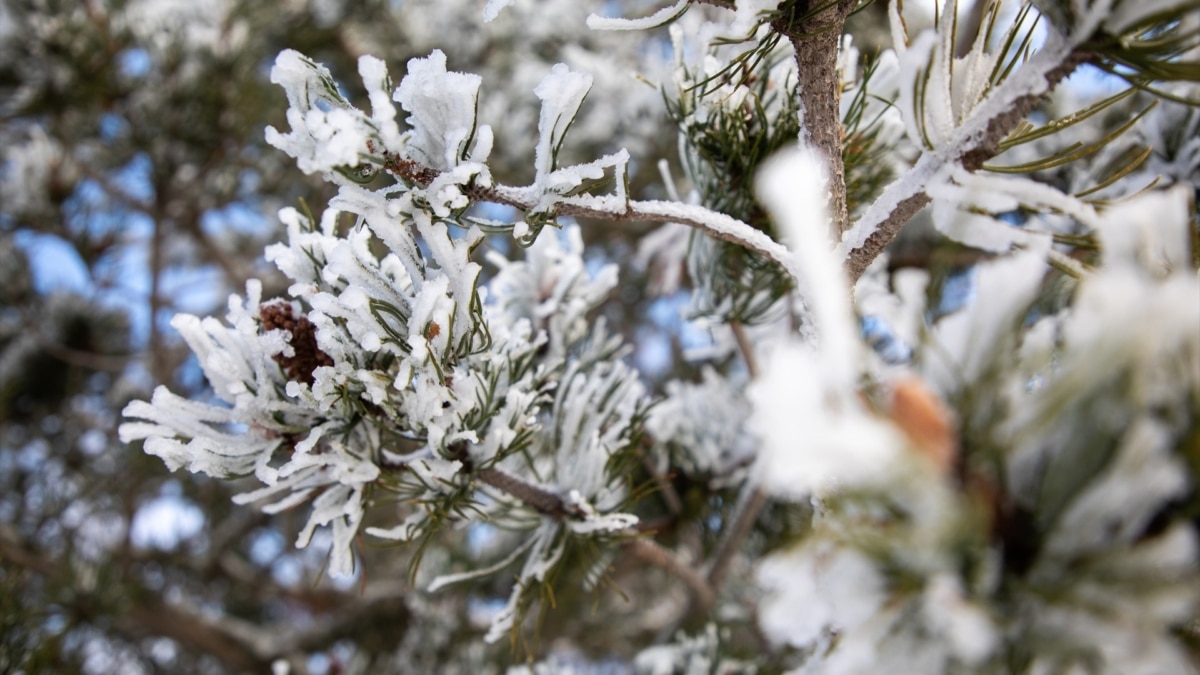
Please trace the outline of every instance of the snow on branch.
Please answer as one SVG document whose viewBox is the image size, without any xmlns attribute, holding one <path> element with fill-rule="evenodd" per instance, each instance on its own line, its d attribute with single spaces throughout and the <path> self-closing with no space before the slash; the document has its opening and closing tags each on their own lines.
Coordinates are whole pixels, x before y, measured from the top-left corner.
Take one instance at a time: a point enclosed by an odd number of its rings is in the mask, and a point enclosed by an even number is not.
<svg viewBox="0 0 1200 675">
<path fill-rule="evenodd" d="M 1014 130 L 1059 83 L 1093 56 L 1080 44 L 1087 34 L 1064 35 L 1052 29 L 1041 48 L 1003 77 L 1000 60 L 1013 57 L 1001 52 L 993 53 L 981 37 L 965 57 L 955 58 L 953 36 L 955 28 L 953 4 L 948 4 L 936 29 L 927 30 L 901 49 L 901 70 L 905 75 L 898 104 L 910 137 L 922 146 L 922 154 L 913 167 L 884 191 L 843 235 L 839 247 L 852 278 L 857 278 L 914 215 L 932 200 L 928 188 L 952 180 L 957 166 L 973 172 L 1000 152 L 1000 141 Z M 907 42 L 897 11 L 892 10 L 893 31 L 900 42 Z M 1014 23 L 1009 32 L 1015 34 L 1024 28 Z"/>
</svg>

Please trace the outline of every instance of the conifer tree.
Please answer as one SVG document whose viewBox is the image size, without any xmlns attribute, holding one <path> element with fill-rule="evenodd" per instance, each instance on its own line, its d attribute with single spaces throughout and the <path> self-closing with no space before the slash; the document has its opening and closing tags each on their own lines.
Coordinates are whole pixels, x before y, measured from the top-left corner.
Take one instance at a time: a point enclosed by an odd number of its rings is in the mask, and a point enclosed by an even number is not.
<svg viewBox="0 0 1200 675">
<path fill-rule="evenodd" d="M 1200 111 L 1200 12 L 1190 0 L 932 3 L 856 0 L 683 0 L 657 8 L 489 0 L 479 19 L 414 3 L 412 35 L 441 42 L 403 60 L 359 54 L 353 80 L 294 45 L 275 56 L 269 78 L 286 96 L 286 118 L 266 127 L 264 141 L 330 187 L 327 201 L 298 201 L 277 211 L 285 232 L 264 254 L 285 281 L 248 275 L 221 318 L 179 313 L 172 320 L 209 389 L 179 393 L 166 384 L 123 407 L 120 440 L 234 493 L 230 509 L 278 526 L 332 578 L 361 584 L 352 623 L 266 634 L 224 597 L 207 644 L 231 670 L 319 671 L 318 654 L 353 672 L 928 673 L 1185 673 L 1200 669 L 1195 623 L 1200 616 L 1196 494 L 1200 468 Z M 655 316 L 678 312 L 691 343 L 664 365 L 647 352 Z M 514 51 L 495 58 L 473 36 L 492 30 Z M 624 228 L 637 234 L 637 255 L 608 232 Z M 6 558 L 34 555 L 6 534 Z M 8 179 L 4 188 L 25 197 L 29 186 Z"/>
</svg>

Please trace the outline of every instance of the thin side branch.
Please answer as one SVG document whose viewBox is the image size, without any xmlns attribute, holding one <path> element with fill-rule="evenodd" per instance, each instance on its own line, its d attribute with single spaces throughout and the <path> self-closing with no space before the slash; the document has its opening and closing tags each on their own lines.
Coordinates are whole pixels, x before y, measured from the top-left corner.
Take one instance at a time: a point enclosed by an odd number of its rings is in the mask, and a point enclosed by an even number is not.
<svg viewBox="0 0 1200 675">
<path fill-rule="evenodd" d="M 558 519 L 579 518 L 581 514 L 557 494 L 498 469 L 489 467 L 476 471 L 475 476 L 483 483 L 514 497 L 541 514 Z M 647 538 L 635 536 L 625 541 L 622 546 L 633 555 L 665 570 L 681 579 L 692 591 L 696 603 L 705 608 L 711 607 L 714 597 L 713 589 L 703 576 L 671 552 Z M 628 530 L 626 534 L 633 534 L 636 530 Z"/>
<path fill-rule="evenodd" d="M 1014 82 L 1015 77 L 1011 77 L 997 88 L 989 99 L 1012 95 L 1012 101 L 1003 112 L 981 122 L 982 130 L 977 136 L 980 140 L 964 147 L 954 155 L 924 154 L 912 171 L 924 175 L 933 175 L 955 161 L 971 172 L 979 170 L 983 164 L 1001 152 L 1000 143 L 1069 75 L 1093 57 L 1092 52 L 1082 49 L 1074 49 L 1066 54 L 1059 62 L 1046 70 L 1044 77 L 1047 86 L 1038 93 L 1016 94 L 1005 90 L 1009 87 L 1028 86 Z M 857 279 L 895 238 L 904 225 L 931 201 L 923 186 L 914 184 L 901 178 L 889 186 L 852 228 L 856 230 L 870 230 L 871 234 L 861 246 L 848 252 L 845 264 L 851 283 Z M 964 124 L 962 132 L 968 138 L 975 136 L 970 124 Z"/>
<path fill-rule="evenodd" d="M 753 345 L 745 329 L 744 325 L 739 322 L 731 322 L 730 327 L 742 356 L 749 375 L 751 379 L 757 379 L 760 372 L 756 355 L 753 348 Z"/>
<path fill-rule="evenodd" d="M 624 545 L 625 549 L 637 558 L 661 568 L 677 577 L 689 586 L 693 594 L 694 601 L 698 606 L 706 609 L 712 606 L 715 596 L 713 588 L 702 576 L 672 553 L 650 540 L 636 537 L 627 541 Z"/>
<path fill-rule="evenodd" d="M 620 222 L 631 221 L 677 223 L 699 230 L 717 239 L 743 247 L 780 265 L 799 279 L 789 251 L 785 247 L 743 221 L 701 206 L 661 200 L 628 200 L 622 209 L 606 209 L 563 200 L 538 213 L 552 216 L 568 216 Z M 524 212 L 531 212 L 537 205 L 517 197 L 517 190 L 501 186 L 483 187 L 472 184 L 462 187 L 464 194 L 472 200 L 508 205 Z M 410 160 L 387 157 L 385 168 L 402 179 L 426 188 L 441 175 L 439 171 Z"/>
<path fill-rule="evenodd" d="M 558 495 L 544 488 L 526 482 L 501 470 L 494 468 L 485 468 L 476 472 L 475 476 L 483 483 L 499 490 L 519 500 L 543 515 L 561 519 L 577 515 L 570 509 L 565 501 Z"/>
<path fill-rule="evenodd" d="M 732 521 L 727 527 L 708 571 L 707 580 L 713 589 L 719 589 L 723 583 L 735 555 L 741 544 L 752 528 L 766 502 L 766 495 L 753 481 L 749 480 L 744 485 L 734 509 Z"/>
</svg>

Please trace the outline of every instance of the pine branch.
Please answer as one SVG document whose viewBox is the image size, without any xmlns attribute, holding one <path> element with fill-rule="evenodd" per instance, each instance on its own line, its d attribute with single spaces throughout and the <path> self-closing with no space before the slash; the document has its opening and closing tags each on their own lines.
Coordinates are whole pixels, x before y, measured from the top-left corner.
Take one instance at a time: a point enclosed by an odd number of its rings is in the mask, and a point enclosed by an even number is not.
<svg viewBox="0 0 1200 675">
<path fill-rule="evenodd" d="M 715 589 L 719 589 L 722 584 L 735 555 L 742 542 L 748 534 L 766 502 L 766 493 L 753 481 L 747 481 L 735 506 L 732 521 L 726 530 L 711 564 L 707 576 L 708 583 Z"/>
<path fill-rule="evenodd" d="M 766 502 L 766 494 L 758 485 L 756 481 L 748 480 L 743 486 L 735 506 L 730 524 L 726 529 L 711 562 L 707 576 L 707 581 L 715 591 L 721 587 L 728 569 L 743 541 L 748 534 Z M 743 326 L 739 323 L 732 323 L 731 327 L 744 360 L 751 379 L 757 379 L 760 371 L 752 343 Z"/>
<path fill-rule="evenodd" d="M 693 594 L 693 599 L 697 606 L 707 609 L 712 606 L 715 598 L 714 587 L 701 575 L 671 552 L 652 541 L 641 537 L 634 537 L 624 544 L 625 549 L 637 558 L 661 568 L 677 577 L 689 586 Z"/>
<path fill-rule="evenodd" d="M 1012 96 L 1012 102 L 1000 113 L 983 122 L 983 129 L 978 132 L 967 123 L 960 131 L 962 138 L 979 138 L 976 142 L 962 145 L 957 153 L 946 155 L 931 153 L 924 154 L 910 171 L 910 175 L 933 176 L 956 161 L 970 172 L 978 171 L 985 162 L 1001 152 L 1000 143 L 1069 75 L 1094 56 L 1089 50 L 1075 49 L 1065 54 L 1059 63 L 1047 69 L 1044 75 L 1046 87 L 1039 92 L 1022 94 L 1008 90 L 1028 85 L 1026 81 L 1013 77 L 998 86 L 990 98 Z M 847 252 L 845 264 L 851 282 L 857 279 L 895 238 L 904 225 L 932 201 L 921 184 L 902 178 L 890 185 L 879 198 L 853 226 L 853 230 L 867 230 L 872 232 L 861 246 Z"/>
<path fill-rule="evenodd" d="M 477 470 L 474 474 L 480 481 L 513 497 L 542 514 L 557 519 L 580 518 L 584 515 L 557 494 L 543 487 L 532 484 L 499 469 L 491 467 Z M 678 577 L 691 588 L 695 601 L 700 607 L 709 608 L 714 600 L 713 586 L 703 576 L 671 552 L 651 540 L 641 537 L 633 537 L 624 542 L 623 547 L 636 557 L 655 565 Z M 464 451 L 460 456 L 460 460 L 469 465 Z"/>
<path fill-rule="evenodd" d="M 744 222 L 722 213 L 699 206 L 677 202 L 654 200 L 627 200 L 623 209 L 608 209 L 561 201 L 537 213 L 551 217 L 564 216 L 591 218 L 618 222 L 631 221 L 677 223 L 699 230 L 716 239 L 741 246 L 779 265 L 795 277 L 799 277 L 787 249 L 764 233 Z M 517 189 L 504 186 L 479 186 L 472 183 L 462 187 L 463 193 L 472 200 L 508 205 L 524 212 L 530 212 L 537 206 L 534 202 L 522 198 Z M 439 171 L 411 160 L 386 157 L 384 168 L 405 180 L 426 188 L 441 175 Z"/>
<path fill-rule="evenodd" d="M 480 481 L 513 497 L 542 514 L 558 519 L 562 519 L 578 516 L 560 496 L 542 487 L 534 485 L 496 468 L 485 468 L 477 471 L 475 475 Z"/>
<path fill-rule="evenodd" d="M 845 171 L 842 149 L 843 133 L 840 109 L 841 86 L 838 71 L 839 50 L 846 19 L 859 0 L 800 0 L 789 7 L 789 13 L 774 20 L 771 25 L 774 30 L 787 37 L 793 46 L 798 72 L 803 125 L 802 141 L 815 148 L 825 160 L 830 199 L 829 210 L 835 237 L 839 237 L 849 225 L 846 196 Z"/>
</svg>

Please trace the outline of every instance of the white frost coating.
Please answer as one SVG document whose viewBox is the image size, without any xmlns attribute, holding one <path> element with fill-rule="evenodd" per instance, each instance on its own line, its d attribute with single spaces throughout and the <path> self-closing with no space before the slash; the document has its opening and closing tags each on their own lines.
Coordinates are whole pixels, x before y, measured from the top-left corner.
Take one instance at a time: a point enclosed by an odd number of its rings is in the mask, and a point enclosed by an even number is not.
<svg viewBox="0 0 1200 675">
<path fill-rule="evenodd" d="M 613 453 L 629 441 L 626 435 L 644 393 L 635 373 L 618 360 L 610 365 L 605 364 L 588 374 L 572 364 L 557 392 L 554 408 L 553 441 L 557 454 L 555 482 L 561 489 L 576 493 L 583 512 L 590 515 L 591 507 L 585 503 L 590 500 L 603 510 L 611 509 L 619 500 L 619 494 L 609 488 L 604 468 Z"/>
<path fill-rule="evenodd" d="M 479 578 L 498 572 L 513 563 L 537 541 L 535 537 L 531 537 L 513 550 L 509 555 L 492 565 L 461 573 L 436 576 L 427 588 L 427 592 L 435 592 L 449 585 Z"/>
<path fill-rule="evenodd" d="M 1178 186 L 1168 191 L 1148 193 L 1134 200 L 1118 204 L 1106 210 L 1103 216 L 1094 222 L 1094 226 L 1103 243 L 1105 265 L 1128 268 L 1140 265 L 1160 273 L 1183 272 L 1189 268 L 1188 251 L 1188 187 Z"/>
<path fill-rule="evenodd" d="M 741 221 L 724 214 L 710 210 L 701 206 L 667 201 L 650 200 L 633 202 L 630 207 L 638 213 L 672 222 L 686 224 L 722 240 L 737 243 L 758 253 L 779 264 L 795 278 L 800 279 L 804 276 L 797 267 L 789 250 L 760 231 Z"/>
<path fill-rule="evenodd" d="M 807 647 L 820 638 L 825 631 L 853 631 L 878 611 L 885 598 L 884 583 L 870 560 L 852 549 L 836 548 L 819 542 L 770 556 L 759 565 L 756 576 L 760 585 L 767 591 L 759 605 L 759 621 L 765 637 L 777 646 L 785 644 L 801 648 Z"/>
<path fill-rule="evenodd" d="M 528 586 L 539 583 L 544 580 L 547 573 L 557 564 L 565 550 L 566 538 L 560 532 L 560 524 L 547 518 L 530 537 L 533 542 L 531 550 L 505 607 L 497 613 L 484 639 L 487 643 L 493 643 L 500 639 L 512 627 L 518 612 L 518 602 Z"/>
<path fill-rule="evenodd" d="M 924 32 L 901 58 L 901 98 L 898 104 L 912 140 L 917 143 L 925 143 L 919 120 L 932 113 L 934 123 L 925 127 L 934 134 L 922 155 L 910 170 L 886 188 L 883 193 L 843 235 L 838 250 L 845 256 L 864 245 L 869 237 L 888 219 L 902 201 L 923 192 L 927 185 L 947 177 L 964 154 L 986 139 L 991 121 L 1008 113 L 1022 97 L 1045 94 L 1049 86 L 1047 75 L 1064 61 L 1073 45 L 1060 34 L 1051 30 L 1043 46 L 976 104 L 956 122 L 948 120 L 945 114 L 948 100 L 953 98 L 953 84 L 948 81 L 948 57 L 935 55 L 948 49 L 944 36 L 940 41 L 933 31 Z M 936 66 L 940 72 L 926 96 L 924 108 L 919 109 L 914 87 L 918 79 Z M 989 57 L 982 54 L 973 58 L 973 67 L 981 69 Z M 973 74 L 975 85 L 959 89 L 962 94 L 979 91 L 978 76 Z M 947 132 L 944 124 L 949 121 L 954 128 Z M 986 47 L 978 42 L 974 48 L 981 51 Z M 893 25 L 896 35 L 901 32 Z"/>
<path fill-rule="evenodd" d="M 860 363 L 860 342 L 849 300 L 848 285 L 842 268 L 832 251 L 833 245 L 829 237 L 829 222 L 824 191 L 819 187 L 825 184 L 823 161 L 812 151 L 783 152 L 762 166 L 756 181 L 756 192 L 759 200 L 775 217 L 781 232 L 793 253 L 794 265 L 802 274 L 798 280 L 820 336 L 823 359 L 830 369 L 828 382 L 847 387 L 853 381 Z"/>
<path fill-rule="evenodd" d="M 935 227 L 949 238 L 969 246 L 996 253 L 1006 252 L 1014 245 L 1034 245 L 1035 239 L 1043 238 L 1049 233 L 1037 230 L 1034 221 L 1021 228 L 999 220 L 996 216 L 1022 208 L 1037 213 L 1060 213 L 1092 228 L 1098 221 L 1098 216 L 1092 206 L 1053 187 L 1024 177 L 977 173 L 971 173 L 958 166 L 949 181 L 931 184 L 927 191 L 932 200 L 932 217 Z"/>
<path fill-rule="evenodd" d="M 668 445 L 678 452 L 675 462 L 682 470 L 694 476 L 711 476 L 713 480 L 733 475 L 737 467 L 744 465 L 753 458 L 755 443 L 744 427 L 750 408 L 739 386 L 723 377 L 710 367 L 704 367 L 701 383 L 674 380 L 666 384 L 666 398 L 651 409 L 645 428 L 657 442 Z"/>
<path fill-rule="evenodd" d="M 482 152 L 473 153 L 468 146 L 476 132 L 476 113 L 481 78 L 477 75 L 446 71 L 446 56 L 439 50 L 434 50 L 428 57 L 411 59 L 408 64 L 408 72 L 394 93 L 394 98 L 410 115 L 406 120 L 413 129 L 408 148 L 413 159 L 434 169 L 447 170 L 468 159 L 481 162 L 487 160 Z"/>
<path fill-rule="evenodd" d="M 57 181 L 64 185 L 73 184 L 79 170 L 59 142 L 47 134 L 41 126 L 33 126 L 29 131 L 29 138 L 23 142 L 9 142 L 0 157 L 0 201 L 6 210 L 12 213 L 35 210 L 47 204 L 50 185 Z"/>
<path fill-rule="evenodd" d="M 503 10 L 515 4 L 515 0 L 489 0 L 483 11 L 484 22 L 489 23 L 498 17 Z"/>
<path fill-rule="evenodd" d="M 779 4 L 778 0 L 739 0 L 734 8 L 733 19 L 719 34 L 713 36 L 723 35 L 735 40 L 743 40 L 753 37 L 755 30 L 763 21 L 764 17 L 775 11 Z"/>
<path fill-rule="evenodd" d="M 849 289 L 827 236 L 828 224 L 824 214 L 824 202 L 817 189 L 821 160 L 806 151 L 797 151 L 772 160 L 760 173 L 757 189 L 761 201 L 774 216 L 794 248 L 793 262 L 818 334 L 817 345 L 785 342 L 764 360 L 763 375 L 749 386 L 748 397 L 753 405 L 750 424 L 763 442 L 754 471 L 760 484 L 771 494 L 791 499 L 881 481 L 888 474 L 904 445 L 894 428 L 867 411 L 857 393 L 857 377 L 863 366 L 861 343 L 848 299 Z"/>
<path fill-rule="evenodd" d="M 1118 2 L 1116 7 L 1104 18 L 1104 25 L 1113 35 L 1119 35 L 1150 19 L 1156 18 L 1160 20 L 1173 16 L 1179 17 L 1181 11 L 1185 11 L 1189 4 L 1176 0 L 1124 0 Z M 1196 10 L 1193 4 L 1192 11 Z"/>
<path fill-rule="evenodd" d="M 1054 536 L 1047 540 L 1048 553 L 1068 553 L 1076 551 L 1103 553 L 1111 548 L 1114 541 L 1129 544 L 1146 531 L 1147 526 L 1163 504 L 1184 494 L 1189 486 L 1186 468 L 1173 453 L 1175 441 L 1170 430 L 1159 421 L 1143 417 L 1132 424 L 1109 467 L 1082 493 L 1062 516 L 1055 528 Z"/>
<path fill-rule="evenodd" d="M 394 152 L 403 152 L 403 142 L 399 128 L 395 120 L 396 109 L 391 99 L 390 80 L 385 63 L 380 59 L 364 54 L 358 61 L 359 73 L 368 92 L 372 113 L 371 118 L 385 147 Z"/>
<path fill-rule="evenodd" d="M 1049 244 L 1048 238 L 1043 238 L 1042 249 L 1032 248 L 978 266 L 975 281 L 975 295 L 967 309 L 940 320 L 934 331 L 934 340 L 938 347 L 924 364 L 926 379 L 944 395 L 949 395 L 965 382 L 975 382 L 998 348 L 995 341 L 1009 339 L 1010 327 L 1020 321 L 1037 291 L 1046 268 L 1044 250 Z M 1032 245 L 1040 240 L 1031 240 Z"/>
<path fill-rule="evenodd" d="M 992 653 L 1000 637 L 988 616 L 978 607 L 969 602 L 956 576 L 941 572 L 928 581 L 923 597 L 923 613 L 926 624 L 940 635 L 952 652 L 968 665 L 977 664 Z"/>
<path fill-rule="evenodd" d="M 789 500 L 800 500 L 814 494 L 818 496 L 841 489 L 881 484 L 892 474 L 905 446 L 904 440 L 891 425 L 877 418 L 864 409 L 853 387 L 830 381 L 830 370 L 845 370 L 839 367 L 830 368 L 824 356 L 804 345 L 788 344 L 779 347 L 764 361 L 763 376 L 751 384 L 747 394 L 754 408 L 749 423 L 762 442 L 754 472 L 759 482 L 770 494 Z"/>
<path fill-rule="evenodd" d="M 675 4 L 664 8 L 644 18 L 636 19 L 602 17 L 593 13 L 587 19 L 587 26 L 593 30 L 608 30 L 619 31 L 646 30 L 658 27 L 674 19 L 688 8 L 691 0 L 678 0 Z"/>
<path fill-rule="evenodd" d="M 551 71 L 533 91 L 542 103 L 538 125 L 539 139 L 535 152 L 536 186 L 544 189 L 546 179 L 555 166 L 554 160 L 566 132 L 578 113 L 583 101 L 592 85 L 592 76 L 583 73 L 573 72 L 564 64 L 560 63 L 554 66 Z"/>
<path fill-rule="evenodd" d="M 416 511 L 411 513 L 399 524 L 391 528 L 367 527 L 365 532 L 372 536 L 397 541 L 410 541 L 421 532 L 424 525 L 428 519 L 426 513 L 422 511 Z"/>
<path fill-rule="evenodd" d="M 903 201 L 921 193 L 929 186 L 944 178 L 953 168 L 935 154 L 923 154 L 912 167 L 899 178 L 888 186 L 884 191 L 867 209 L 842 236 L 837 248 L 838 253 L 844 258 L 849 256 L 853 250 L 861 248 L 882 223 L 896 210 Z"/>
<path fill-rule="evenodd" d="M 889 27 L 893 43 L 892 47 L 898 56 L 902 56 L 907 50 L 909 44 L 907 31 L 902 14 L 900 10 L 900 0 L 890 0 L 888 5 Z"/>
<path fill-rule="evenodd" d="M 271 82 L 280 85 L 285 89 L 289 102 L 287 117 L 291 131 L 285 135 L 269 125 L 266 130 L 266 141 L 295 158 L 299 167 L 306 173 L 329 171 L 338 166 L 356 166 L 359 162 L 359 154 L 366 151 L 367 128 L 362 122 L 362 113 L 352 109 L 338 93 L 331 75 L 327 69 L 294 50 L 285 50 L 279 54 L 271 72 Z"/>
</svg>

